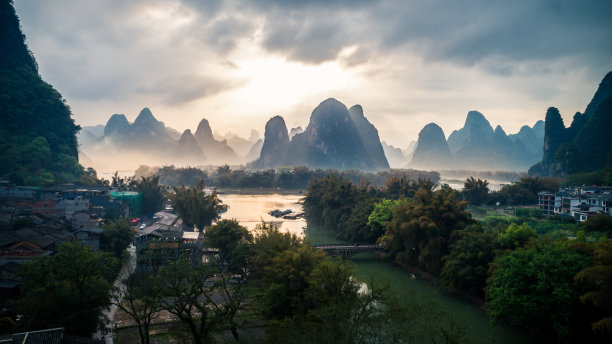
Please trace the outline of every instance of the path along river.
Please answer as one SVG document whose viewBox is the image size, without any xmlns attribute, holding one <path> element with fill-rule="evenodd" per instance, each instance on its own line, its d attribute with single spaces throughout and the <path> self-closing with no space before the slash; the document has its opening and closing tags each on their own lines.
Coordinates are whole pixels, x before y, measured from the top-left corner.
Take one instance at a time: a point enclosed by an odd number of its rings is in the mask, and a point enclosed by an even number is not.
<svg viewBox="0 0 612 344">
<path fill-rule="evenodd" d="M 352 258 L 357 268 L 356 277 L 363 281 L 369 281 L 372 277 L 377 283 L 388 282 L 393 291 L 399 296 L 412 297 L 425 300 L 438 310 L 443 312 L 457 325 L 466 329 L 466 339 L 471 343 L 515 343 L 528 344 L 540 341 L 521 331 L 500 323 L 493 327 L 489 325 L 489 318 L 485 311 L 458 297 L 451 295 L 428 281 L 419 278 L 389 262 L 381 260 L 373 254 L 360 254 Z M 229 210 L 222 214 L 222 218 L 235 218 L 243 225 L 252 230 L 262 221 L 276 223 L 284 229 L 300 235 L 304 235 L 314 243 L 339 243 L 330 232 L 312 227 L 305 230 L 307 225 L 304 219 L 288 220 L 278 219 L 268 215 L 268 211 L 276 209 L 282 210 L 289 209 L 295 212 L 302 212 L 302 206 L 299 202 L 303 195 L 270 193 L 252 194 L 223 193 L 219 195 L 222 201 L 229 206 Z"/>
</svg>

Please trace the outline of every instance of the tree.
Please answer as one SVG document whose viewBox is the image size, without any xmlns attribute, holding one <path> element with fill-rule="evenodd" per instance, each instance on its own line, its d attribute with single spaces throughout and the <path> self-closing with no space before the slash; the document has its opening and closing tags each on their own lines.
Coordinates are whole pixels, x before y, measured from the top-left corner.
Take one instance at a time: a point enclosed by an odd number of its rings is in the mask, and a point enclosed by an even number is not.
<svg viewBox="0 0 612 344">
<path fill-rule="evenodd" d="M 252 236 L 246 227 L 240 225 L 236 219 L 223 219 L 208 228 L 204 234 L 205 241 L 208 246 L 218 248 L 221 261 L 227 262 L 230 271 L 239 272 L 245 267 L 249 249 L 248 245 L 252 240 Z"/>
<path fill-rule="evenodd" d="M 183 260 L 169 262 L 166 267 L 161 267 L 155 278 L 157 300 L 163 309 L 176 316 L 187 325 L 192 335 L 194 343 L 201 344 L 208 341 L 213 331 L 221 321 L 220 317 L 211 309 L 209 299 L 202 296 L 213 292 L 214 286 L 205 282 L 209 279 L 213 278 L 215 273 L 211 265 L 199 264 L 195 266 Z"/>
<path fill-rule="evenodd" d="M 113 253 L 116 257 L 120 258 L 132 241 L 134 237 L 134 231 L 131 227 L 127 219 L 120 218 L 112 222 L 107 223 L 102 226 L 103 231 L 100 240 L 100 248 L 105 251 Z"/>
<path fill-rule="evenodd" d="M 466 200 L 472 203 L 478 205 L 487 203 L 489 190 L 488 186 L 489 184 L 487 180 L 482 181 L 479 177 L 477 180 L 470 176 L 470 177 L 466 179 L 462 192 Z"/>
<path fill-rule="evenodd" d="M 151 214 L 159 210 L 163 204 L 164 198 L 164 187 L 159 184 L 159 176 L 153 176 L 149 177 L 141 177 L 141 180 L 137 182 L 136 186 L 136 190 L 142 193 L 142 210 L 144 214 Z"/>
<path fill-rule="evenodd" d="M 252 246 L 253 256 L 252 273 L 255 278 L 260 278 L 263 276 L 265 268 L 271 265 L 272 261 L 276 256 L 280 252 L 301 246 L 303 242 L 303 240 L 294 234 L 289 232 L 281 232 L 278 227 L 268 225 L 263 221 L 255 227 L 255 234 Z"/>
<path fill-rule="evenodd" d="M 241 281 L 232 281 L 231 275 L 219 269 L 219 264 L 208 264 L 200 263 L 194 265 L 184 260 L 172 262 L 166 267 L 161 268 L 155 278 L 157 300 L 162 308 L 178 317 L 180 321 L 184 322 L 188 327 L 196 344 L 200 344 L 209 341 L 214 331 L 219 330 L 223 324 L 228 325 L 235 340 L 239 341 L 239 325 L 236 321 L 236 315 L 245 308 L 246 293 L 243 289 L 249 279 L 250 271 L 244 270 Z"/>
<path fill-rule="evenodd" d="M 392 208 L 398 204 L 398 202 L 393 200 L 384 199 L 374 205 L 374 208 L 368 217 L 367 226 L 371 237 L 377 239 L 385 233 L 387 224 L 391 221 L 392 217 Z"/>
<path fill-rule="evenodd" d="M 589 219 L 582 224 L 581 229 L 588 233 L 591 232 L 601 232 L 605 233 L 608 237 L 612 236 L 612 216 L 608 216 L 603 214 L 598 214 L 596 217 Z"/>
<path fill-rule="evenodd" d="M 67 333 L 89 337 L 99 327 L 103 326 L 100 319 L 101 311 L 110 304 L 110 292 L 114 275 L 118 266 L 118 261 L 108 253 L 91 251 L 89 246 L 78 243 L 64 243 L 55 255 L 42 257 L 33 262 L 23 264 L 18 274 L 24 281 L 22 289 L 23 297 L 17 301 L 17 309 L 23 316 L 23 326 L 27 329 L 34 330 L 56 326 L 64 327 Z"/>
<path fill-rule="evenodd" d="M 443 258 L 444 266 L 441 273 L 441 280 L 447 286 L 463 290 L 475 296 L 483 297 L 488 275 L 489 265 L 494 260 L 495 256 L 497 240 L 497 233 L 491 232 L 467 232 L 465 236 L 451 246 L 450 254 Z"/>
<path fill-rule="evenodd" d="M 219 213 L 222 209 L 222 202 L 218 197 L 215 189 L 210 194 L 206 194 L 204 187 L 204 182 L 201 180 L 196 186 L 187 188 L 183 185 L 180 187 L 173 187 L 174 194 L 170 194 L 170 199 L 179 216 L 183 219 L 184 223 L 190 226 L 195 226 L 201 231 L 215 220 L 220 218 Z"/>
<path fill-rule="evenodd" d="M 119 282 L 118 286 L 113 288 L 112 295 L 112 303 L 133 319 L 137 326 L 141 344 L 150 344 L 150 328 L 152 321 L 158 317 L 161 309 L 159 301 L 155 294 L 156 292 L 152 278 L 148 273 L 141 271 L 126 270 L 125 273 L 119 276 Z"/>
<path fill-rule="evenodd" d="M 593 304 L 597 308 L 602 310 L 603 316 L 590 325 L 594 333 L 612 337 L 612 245 L 607 242 L 601 242 L 596 244 L 591 265 L 585 268 L 575 275 L 575 279 L 578 284 L 586 287 L 587 292 L 580 296 L 581 302 Z"/>
<path fill-rule="evenodd" d="M 579 292 L 574 285 L 574 276 L 589 264 L 590 257 L 586 255 L 561 244 L 535 243 L 527 248 L 519 248 L 496 259 L 488 285 L 487 298 L 487 304 L 492 323 L 501 318 L 506 319 L 511 325 L 523 327 L 532 332 L 544 335 L 552 334 L 558 337 L 567 336 L 570 332 L 571 321 L 573 312 L 579 301 Z"/>
<path fill-rule="evenodd" d="M 449 246 L 460 239 L 466 226 L 472 222 L 471 215 L 464 210 L 468 202 L 457 200 L 457 192 L 441 189 L 434 192 L 428 188 L 421 188 L 415 195 L 412 202 L 400 202 L 393 210 L 393 218 L 388 224 L 386 233 L 377 241 L 387 249 L 387 256 L 393 258 L 402 263 L 417 266 L 426 271 L 435 275 L 439 273 L 442 267 L 442 257 L 448 254 Z"/>
<path fill-rule="evenodd" d="M 514 250 L 514 249 L 522 247 L 531 239 L 537 237 L 537 232 L 533 229 L 526 223 L 524 223 L 520 226 L 512 222 L 506 229 L 506 230 L 499 234 L 498 239 L 499 245 L 503 248 Z"/>
</svg>

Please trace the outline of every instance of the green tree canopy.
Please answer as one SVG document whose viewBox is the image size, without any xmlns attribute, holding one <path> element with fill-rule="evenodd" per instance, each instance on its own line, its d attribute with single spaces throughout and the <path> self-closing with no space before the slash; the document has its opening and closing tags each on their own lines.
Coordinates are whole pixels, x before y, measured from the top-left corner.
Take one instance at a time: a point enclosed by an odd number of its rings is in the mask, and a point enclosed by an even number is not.
<svg viewBox="0 0 612 344">
<path fill-rule="evenodd" d="M 511 325 L 522 327 L 530 331 L 544 335 L 567 336 L 570 332 L 572 314 L 579 301 L 579 292 L 574 285 L 574 276 L 580 271 L 589 265 L 590 257 L 561 244 L 553 244 L 537 243 L 527 248 L 519 248 L 507 254 L 497 258 L 489 281 L 487 306 L 493 323 L 502 318 L 507 320 Z"/>
<path fill-rule="evenodd" d="M 442 268 L 442 257 L 448 254 L 450 245 L 462 237 L 466 225 L 472 223 L 471 214 L 465 211 L 467 203 L 457 199 L 456 191 L 440 189 L 435 192 L 428 188 L 421 188 L 415 195 L 412 202 L 402 202 L 393 209 L 393 220 L 388 224 L 386 234 L 377 241 L 384 246 L 388 252 L 388 256 L 394 258 L 400 262 L 419 267 L 430 273 L 438 274 Z"/>
<path fill-rule="evenodd" d="M 537 232 L 533 229 L 526 223 L 519 225 L 515 223 L 511 223 L 503 232 L 499 234 L 498 240 L 499 244 L 502 248 L 513 249 L 517 248 L 522 247 L 532 238 L 537 238 Z"/>
<path fill-rule="evenodd" d="M 190 226 L 196 226 L 201 232 L 206 226 L 210 226 L 212 222 L 220 217 L 219 214 L 222 208 L 222 201 L 218 198 L 216 190 L 209 194 L 204 191 L 204 182 L 200 181 L 196 186 L 187 188 L 183 185 L 180 187 L 173 187 L 174 193 L 169 195 L 171 202 L 181 218 L 183 219 L 184 223 Z"/>
<path fill-rule="evenodd" d="M 113 253 L 116 257 L 120 258 L 132 241 L 135 234 L 127 219 L 120 218 L 112 222 L 107 223 L 102 226 L 103 232 L 100 238 L 100 248 L 105 251 Z"/>
<path fill-rule="evenodd" d="M 24 281 L 22 289 L 23 297 L 17 301 L 17 309 L 23 316 L 23 328 L 30 330 L 54 327 L 64 327 L 66 333 L 88 337 L 103 325 L 100 321 L 101 311 L 110 304 L 110 293 L 113 279 L 118 267 L 118 261 L 108 253 L 90 251 L 90 247 L 79 243 L 64 243 L 55 255 L 42 257 L 35 261 L 23 265 L 19 272 Z"/>
<path fill-rule="evenodd" d="M 450 254 L 443 258 L 444 264 L 441 275 L 442 282 L 447 286 L 463 290 L 475 296 L 483 297 L 488 275 L 489 265 L 494 260 L 497 247 L 497 233 L 493 232 L 467 232 L 464 237 L 451 246 Z"/>
<path fill-rule="evenodd" d="M 240 271 L 245 267 L 249 252 L 249 245 L 253 240 L 252 236 L 247 228 L 239 224 L 237 220 L 233 219 L 223 219 L 205 230 L 204 237 L 207 246 L 218 248 L 220 257 L 224 261 L 228 263 L 230 271 Z"/>
</svg>

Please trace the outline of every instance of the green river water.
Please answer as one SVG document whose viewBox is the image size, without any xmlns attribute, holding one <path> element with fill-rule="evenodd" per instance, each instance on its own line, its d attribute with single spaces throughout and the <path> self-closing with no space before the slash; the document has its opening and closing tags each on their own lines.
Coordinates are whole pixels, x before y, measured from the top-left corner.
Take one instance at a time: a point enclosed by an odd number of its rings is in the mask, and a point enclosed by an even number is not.
<svg viewBox="0 0 612 344">
<path fill-rule="evenodd" d="M 522 331 L 499 322 L 494 326 L 489 325 L 489 318 L 484 310 L 461 298 L 450 294 L 428 281 L 418 278 L 390 262 L 382 260 L 373 254 L 360 254 L 351 258 L 356 267 L 356 278 L 362 281 L 367 282 L 373 279 L 377 283 L 388 283 L 392 291 L 400 297 L 415 298 L 426 303 L 436 310 L 442 312 L 444 321 L 452 321 L 456 326 L 465 328 L 465 340 L 471 343 L 518 343 L 525 344 L 542 342 L 542 339 L 535 338 Z M 275 208 L 301 210 L 301 206 L 298 202 L 302 195 L 280 195 L 276 194 L 258 195 L 233 195 L 221 195 L 221 199 L 230 206 L 230 212 L 223 218 L 235 218 L 251 229 L 259 220 L 268 221 L 266 212 Z M 332 233 L 310 225 L 303 233 L 312 243 L 341 243 L 333 237 Z M 306 224 L 302 219 L 294 221 L 278 221 L 278 225 L 287 230 L 301 234 Z"/>
</svg>

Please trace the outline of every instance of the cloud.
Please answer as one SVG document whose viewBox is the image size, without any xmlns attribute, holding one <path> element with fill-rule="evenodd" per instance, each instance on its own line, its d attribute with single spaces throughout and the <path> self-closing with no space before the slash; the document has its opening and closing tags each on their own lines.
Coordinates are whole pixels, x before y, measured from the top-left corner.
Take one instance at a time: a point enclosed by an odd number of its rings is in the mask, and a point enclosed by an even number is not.
<svg viewBox="0 0 612 344">
<path fill-rule="evenodd" d="M 152 95 L 158 95 L 162 97 L 165 105 L 176 105 L 186 103 L 213 95 L 245 85 L 249 81 L 241 79 L 225 79 L 214 76 L 201 76 L 185 74 L 168 77 L 155 83 L 154 85 L 145 87 L 138 87 L 134 90 L 140 93 Z"/>
</svg>

